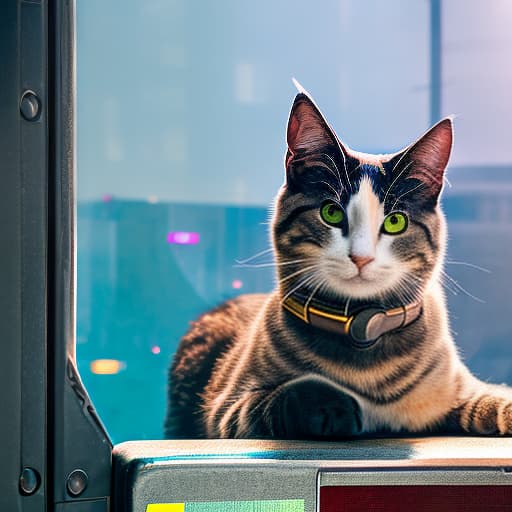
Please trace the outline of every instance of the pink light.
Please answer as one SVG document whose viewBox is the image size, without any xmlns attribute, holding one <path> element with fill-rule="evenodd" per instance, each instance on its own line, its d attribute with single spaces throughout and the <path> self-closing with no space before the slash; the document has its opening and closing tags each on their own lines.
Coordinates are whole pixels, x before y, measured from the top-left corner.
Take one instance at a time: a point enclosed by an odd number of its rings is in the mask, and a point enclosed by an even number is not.
<svg viewBox="0 0 512 512">
<path fill-rule="evenodd" d="M 151 347 L 151 352 L 156 355 L 161 353 L 161 348 L 159 346 L 155 345 Z"/>
<path fill-rule="evenodd" d="M 102 198 L 102 201 L 105 203 L 111 202 L 113 199 L 113 195 L 111 194 L 104 194 Z"/>
<path fill-rule="evenodd" d="M 199 233 L 189 232 L 176 231 L 174 232 L 169 232 L 167 236 L 167 241 L 169 244 L 190 245 L 198 244 L 200 239 Z"/>
<path fill-rule="evenodd" d="M 243 286 L 243 282 L 241 280 L 237 279 L 236 279 L 232 281 L 232 288 L 237 289 L 241 289 Z"/>
</svg>

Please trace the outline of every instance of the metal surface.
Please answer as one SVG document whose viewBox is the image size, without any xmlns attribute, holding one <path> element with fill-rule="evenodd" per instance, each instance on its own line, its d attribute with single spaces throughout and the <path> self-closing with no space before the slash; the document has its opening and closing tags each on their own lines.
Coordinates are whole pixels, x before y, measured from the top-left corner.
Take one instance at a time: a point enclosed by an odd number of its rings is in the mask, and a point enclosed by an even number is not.
<svg viewBox="0 0 512 512">
<path fill-rule="evenodd" d="M 47 64 L 47 50 L 48 30 L 46 2 L 21 1 L 19 7 L 22 56 L 20 60 L 20 97 L 24 91 L 30 90 L 40 103 L 34 116 L 29 122 L 19 114 L 21 146 L 20 151 L 20 163 L 22 179 L 22 208 L 23 212 L 22 239 L 23 246 L 21 283 L 23 316 L 22 361 L 23 374 L 22 409 L 22 466 L 36 469 L 42 483 L 32 495 L 25 497 L 24 510 L 41 510 L 47 502 L 47 419 L 47 372 L 46 357 L 47 325 L 47 242 L 48 234 L 47 221 L 48 199 L 48 117 L 45 107 L 48 95 Z"/>
<path fill-rule="evenodd" d="M 305 499 L 305 512 L 316 511 L 319 487 L 326 485 L 469 485 L 475 484 L 512 485 L 512 438 L 435 437 L 431 438 L 366 439 L 335 443 L 279 441 L 245 441 L 227 440 L 140 442 L 122 443 L 114 448 L 114 511 L 143 512 L 149 503 L 177 503 L 195 501 L 256 500 L 267 499 Z"/>
<path fill-rule="evenodd" d="M 52 430 L 51 446 L 53 475 L 52 484 L 53 498 L 58 510 L 108 510 L 111 470 L 111 443 L 93 407 L 76 368 L 75 355 L 75 288 L 76 284 L 75 223 L 75 8 L 73 0 L 52 1 L 51 17 L 52 21 L 50 70 L 53 80 L 51 139 L 51 203 L 50 220 L 51 260 L 49 266 L 49 272 L 51 276 L 50 305 L 51 334 L 49 342 L 51 372 L 53 377 L 52 398 L 53 409 L 51 414 Z M 87 474 L 87 486 L 70 493 L 68 478 L 78 467 Z"/>
<path fill-rule="evenodd" d="M 2 337 L 2 356 L 0 360 L 0 397 L 3 414 L 0 424 L 0 510 L 19 511 L 42 511 L 46 505 L 46 281 L 47 245 L 47 119 L 43 108 L 39 108 L 36 116 L 29 122 L 23 118 L 20 103 L 24 92 L 29 90 L 38 96 L 41 107 L 47 96 L 46 63 L 47 43 L 46 2 L 6 0 L 0 3 L 0 147 L 1 163 L 0 214 L 3 221 L 0 225 L 0 321 Z"/>
<path fill-rule="evenodd" d="M 19 147 L 20 143 L 18 127 L 19 110 L 18 105 L 19 98 L 18 94 L 19 80 L 18 56 L 20 51 L 18 42 L 17 3 L 12 0 L 0 2 L 0 81 L 1 85 L 0 90 L 0 153 L 2 157 L 2 185 L 0 189 L 0 217 L 10 221 L 0 223 L 0 237 L 2 245 L 0 256 L 0 320 L 2 336 L 2 356 L 0 360 L 0 397 L 2 410 L 10 412 L 4 415 L 0 424 L 0 453 L 2 461 L 0 465 L 0 509 L 9 510 L 19 510 L 19 500 L 18 479 L 20 475 L 21 421 L 21 354 L 22 320 L 20 277 L 21 273 L 21 178 L 19 170 Z M 3 247 L 10 247 L 9 252 Z"/>
</svg>

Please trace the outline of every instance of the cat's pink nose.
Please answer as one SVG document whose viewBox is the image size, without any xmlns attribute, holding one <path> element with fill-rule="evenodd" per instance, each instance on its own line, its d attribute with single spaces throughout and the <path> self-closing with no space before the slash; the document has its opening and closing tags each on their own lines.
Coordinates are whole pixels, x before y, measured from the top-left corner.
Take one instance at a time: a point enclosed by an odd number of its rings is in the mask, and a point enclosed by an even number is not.
<svg viewBox="0 0 512 512">
<path fill-rule="evenodd" d="M 371 256 L 366 256 L 352 255 L 353 254 L 349 255 L 350 258 L 357 267 L 359 271 L 366 265 L 374 260 L 375 259 Z"/>
</svg>

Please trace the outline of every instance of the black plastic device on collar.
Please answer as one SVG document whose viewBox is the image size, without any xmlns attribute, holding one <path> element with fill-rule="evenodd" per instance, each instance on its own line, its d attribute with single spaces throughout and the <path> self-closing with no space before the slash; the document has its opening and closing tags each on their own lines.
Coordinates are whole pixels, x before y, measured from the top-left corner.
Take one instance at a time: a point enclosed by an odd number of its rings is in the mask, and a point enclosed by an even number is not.
<svg viewBox="0 0 512 512">
<path fill-rule="evenodd" d="M 382 335 L 410 324 L 416 320 L 421 314 L 422 310 L 421 302 L 415 302 L 390 309 L 385 309 L 373 304 L 362 308 L 349 315 L 343 313 L 340 309 L 318 300 L 309 298 L 299 292 L 295 292 L 283 301 L 283 307 L 292 314 L 306 323 L 341 335 L 347 336 L 355 348 L 362 349 L 367 349 L 373 346 Z"/>
</svg>

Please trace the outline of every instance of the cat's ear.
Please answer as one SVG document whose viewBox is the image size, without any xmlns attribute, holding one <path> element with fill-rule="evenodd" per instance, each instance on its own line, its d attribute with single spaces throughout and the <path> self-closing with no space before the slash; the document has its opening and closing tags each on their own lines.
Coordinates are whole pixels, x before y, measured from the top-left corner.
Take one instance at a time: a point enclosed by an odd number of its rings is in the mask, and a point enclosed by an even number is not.
<svg viewBox="0 0 512 512">
<path fill-rule="evenodd" d="M 437 201 L 443 186 L 444 175 L 451 153 L 453 142 L 453 123 L 451 118 L 445 118 L 431 128 L 415 142 L 402 151 L 393 156 L 389 163 L 392 170 L 393 179 L 401 177 L 405 179 L 413 178 L 420 181 L 421 185 L 418 189 L 418 193 L 426 199 Z"/>
<path fill-rule="evenodd" d="M 302 89 L 296 97 L 292 106 L 287 127 L 287 144 L 286 167 L 296 158 L 301 158 L 305 155 L 312 154 L 322 151 L 327 148 L 332 147 L 332 149 L 343 149 L 335 134 L 310 96 Z"/>
</svg>

